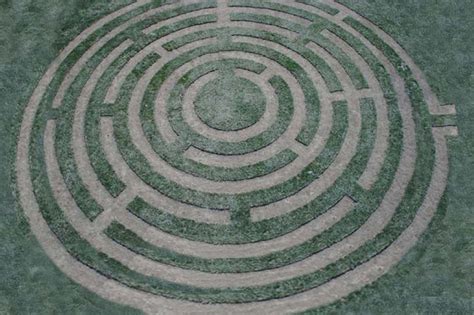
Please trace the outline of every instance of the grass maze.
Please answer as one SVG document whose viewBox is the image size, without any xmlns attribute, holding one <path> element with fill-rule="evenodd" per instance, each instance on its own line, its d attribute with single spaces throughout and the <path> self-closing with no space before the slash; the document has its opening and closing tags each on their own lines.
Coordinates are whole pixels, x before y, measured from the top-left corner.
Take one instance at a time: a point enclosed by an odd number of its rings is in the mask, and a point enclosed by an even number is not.
<svg viewBox="0 0 474 315">
<path fill-rule="evenodd" d="M 447 173 L 446 136 L 456 136 L 456 127 L 444 126 L 440 117 L 454 117 L 454 105 L 440 105 L 415 64 L 395 41 L 363 17 L 332 1 L 252 1 L 234 0 L 167 2 L 140 0 L 95 22 L 65 48 L 42 77 L 26 108 L 19 138 L 16 170 L 19 198 L 36 236 L 52 260 L 71 278 L 107 299 L 136 307 L 148 313 L 188 312 L 215 313 L 295 312 L 311 309 L 338 300 L 376 280 L 398 262 L 415 243 L 428 224 L 444 191 Z"/>
</svg>

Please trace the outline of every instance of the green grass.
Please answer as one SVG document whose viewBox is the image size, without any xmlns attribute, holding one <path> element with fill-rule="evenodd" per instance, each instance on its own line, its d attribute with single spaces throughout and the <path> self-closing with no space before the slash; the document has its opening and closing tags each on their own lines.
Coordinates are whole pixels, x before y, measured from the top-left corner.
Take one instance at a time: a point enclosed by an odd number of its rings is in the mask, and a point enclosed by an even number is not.
<svg viewBox="0 0 474 315">
<path fill-rule="evenodd" d="M 471 313 L 473 308 L 471 284 L 472 256 L 472 188 L 474 146 L 469 140 L 474 137 L 472 122 L 474 103 L 472 64 L 473 41 L 467 37 L 473 26 L 468 13 L 474 11 L 474 5 L 466 1 L 443 1 L 437 4 L 406 1 L 392 5 L 376 0 L 371 3 L 361 0 L 351 5 L 393 35 L 422 68 L 442 101 L 456 103 L 458 111 L 456 122 L 460 129 L 460 138 L 450 141 L 451 173 L 447 193 L 433 223 L 417 247 L 408 254 L 400 265 L 374 284 L 333 305 L 318 310 L 313 313 L 354 313 L 359 314 L 398 313 Z M 3 121 L 9 128 L 2 132 L 1 160 L 2 184 L 1 207 L 4 218 L 0 224 L 0 233 L 3 243 L 0 249 L 0 274 L 6 275 L 0 286 L 0 312 L 13 313 L 136 313 L 133 310 L 104 301 L 66 278 L 47 259 L 32 235 L 20 209 L 15 206 L 12 190 L 12 165 L 15 155 L 15 138 L 23 107 L 38 79 L 59 50 L 85 26 L 115 7 L 104 2 L 85 2 L 80 5 L 74 0 L 65 3 L 52 1 L 47 5 L 23 0 L 0 2 L 0 44 L 0 77 L 0 92 L 3 97 Z M 411 84 L 407 88 L 417 113 L 418 151 L 426 153 L 417 162 L 416 172 L 401 207 L 383 233 L 347 258 L 314 274 L 276 284 L 279 288 L 272 286 L 227 290 L 205 290 L 185 289 L 184 294 L 175 286 L 136 275 L 122 266 L 91 250 L 69 227 L 51 202 L 44 174 L 44 165 L 38 164 L 33 168 L 38 195 L 46 216 L 58 236 L 78 259 L 133 286 L 152 284 L 151 290 L 180 297 L 208 301 L 242 301 L 254 299 L 269 299 L 304 290 L 326 281 L 370 257 L 389 244 L 410 221 L 423 197 L 424 188 L 431 173 L 431 137 L 428 131 L 432 124 L 452 123 L 452 118 L 433 119 L 425 113 L 418 86 Z M 326 197 L 326 208 L 342 193 L 350 193 L 363 205 L 374 203 L 392 176 L 399 154 L 399 114 L 390 106 L 391 149 L 382 171 L 387 177 L 380 180 L 368 194 L 351 188 L 353 183 L 341 181 Z M 297 227 L 317 214 L 307 208 L 280 219 L 285 226 L 277 229 L 278 219 L 252 227 L 248 222 L 237 228 L 248 228 L 255 233 L 252 237 L 276 235 Z M 336 28 L 330 30 L 352 44 L 377 72 L 389 104 L 394 105 L 393 92 L 379 63 L 352 38 Z M 320 240 L 329 244 L 359 225 L 371 211 L 361 206 L 337 228 L 332 229 Z M 70 116 L 61 120 L 57 146 L 63 151 L 60 161 L 63 171 L 75 175 L 68 145 Z M 368 157 L 374 136 L 363 128 L 363 142 L 358 148 L 358 153 L 343 178 L 356 178 Z M 304 180 L 294 186 L 241 198 L 244 205 L 266 202 L 301 186 Z M 285 264 L 292 260 L 299 260 L 312 251 L 310 243 L 268 260 L 267 264 Z M 70 188 L 92 219 L 99 211 L 82 191 L 80 182 L 71 177 Z M 410 83 L 412 74 L 403 70 L 397 56 L 369 33 L 362 29 L 373 43 L 381 48 Z M 34 147 L 34 164 L 41 160 L 41 131 L 44 120 L 38 122 Z M 102 178 L 109 191 L 116 196 L 123 187 L 112 174 Z M 98 110 L 89 113 L 93 119 L 87 128 L 89 137 L 97 139 L 97 119 L 102 113 Z M 186 237 L 208 237 L 202 227 L 183 226 Z M 110 165 L 97 163 L 94 167 L 99 173 L 110 174 Z M 239 263 L 232 268 L 259 268 L 261 263 Z M 63 117 L 65 108 L 48 114 L 46 107 L 44 117 Z M 203 269 L 213 265 L 216 271 L 228 270 L 226 264 L 204 265 Z M 168 262 L 195 267 L 195 262 L 175 260 Z M 140 162 L 135 170 L 143 177 L 147 176 Z M 288 28 L 295 26 L 281 21 L 268 21 Z M 356 72 L 350 77 L 362 86 L 363 82 Z M 143 245 L 148 255 L 153 256 L 156 249 Z M 319 6 L 318 1 L 301 1 Z M 164 34 L 169 30 L 160 30 L 154 36 Z M 194 40 L 201 35 L 192 35 L 187 40 Z M 98 144 L 92 143 L 90 150 L 94 151 Z M 195 201 L 197 197 L 190 194 L 189 201 Z M 182 192 L 177 192 L 175 197 L 183 197 Z M 209 20 L 199 20 L 195 23 L 205 23 Z M 83 78 L 74 83 L 84 84 Z M 173 16 L 172 11 L 162 16 Z M 372 105 L 363 102 L 363 108 Z M 250 1 L 233 1 L 238 4 Z M 120 135 L 120 125 L 115 131 Z M 173 227 L 173 233 L 181 230 Z M 223 241 L 222 235 L 215 240 Z M 283 5 L 278 10 L 287 10 Z M 356 23 L 346 20 L 357 27 Z"/>
</svg>

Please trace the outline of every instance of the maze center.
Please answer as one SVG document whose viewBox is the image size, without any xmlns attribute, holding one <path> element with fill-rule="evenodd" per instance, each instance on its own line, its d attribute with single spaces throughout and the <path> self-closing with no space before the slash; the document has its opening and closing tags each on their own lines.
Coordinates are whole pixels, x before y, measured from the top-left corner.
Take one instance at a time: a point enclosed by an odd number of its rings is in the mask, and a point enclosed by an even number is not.
<svg viewBox="0 0 474 315">
<path fill-rule="evenodd" d="M 139 0 L 98 20 L 65 47 L 43 76 L 26 107 L 19 138 L 16 167 L 20 202 L 35 234 L 45 251 L 64 273 L 93 292 L 118 303 L 125 303 L 149 313 L 285 313 L 303 311 L 335 302 L 373 282 L 393 267 L 412 248 L 433 217 L 444 190 L 448 171 L 447 137 L 456 136 L 457 128 L 448 124 L 456 113 L 453 105 L 441 105 L 408 54 L 387 34 L 359 15 L 334 1 L 291 1 L 201 0 L 160 2 Z"/>
<path fill-rule="evenodd" d="M 243 78 L 236 77 L 233 72 L 229 74 L 224 74 L 209 82 L 204 86 L 200 90 L 195 101 L 195 107 L 197 114 L 202 121 L 212 128 L 225 131 L 234 131 L 247 128 L 257 123 L 265 112 L 266 99 L 259 87 L 252 82 Z"/>
</svg>

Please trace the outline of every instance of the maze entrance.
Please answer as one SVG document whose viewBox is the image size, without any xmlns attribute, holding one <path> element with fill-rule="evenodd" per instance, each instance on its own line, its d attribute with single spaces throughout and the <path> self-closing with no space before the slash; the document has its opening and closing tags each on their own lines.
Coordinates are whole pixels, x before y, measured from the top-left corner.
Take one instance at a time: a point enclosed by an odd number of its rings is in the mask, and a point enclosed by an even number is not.
<svg viewBox="0 0 474 315">
<path fill-rule="evenodd" d="M 446 136 L 456 136 L 456 128 L 449 123 L 455 113 L 454 105 L 440 105 L 413 61 L 395 41 L 367 20 L 334 1 L 279 1 L 209 0 L 169 1 L 162 4 L 149 0 L 140 0 L 95 22 L 66 47 L 43 75 L 26 108 L 20 132 L 16 168 L 20 202 L 42 247 L 63 272 L 80 284 L 114 302 L 125 303 L 150 313 L 253 313 L 298 312 L 331 303 L 371 283 L 390 269 L 415 243 L 430 222 L 444 190 L 447 176 Z"/>
</svg>

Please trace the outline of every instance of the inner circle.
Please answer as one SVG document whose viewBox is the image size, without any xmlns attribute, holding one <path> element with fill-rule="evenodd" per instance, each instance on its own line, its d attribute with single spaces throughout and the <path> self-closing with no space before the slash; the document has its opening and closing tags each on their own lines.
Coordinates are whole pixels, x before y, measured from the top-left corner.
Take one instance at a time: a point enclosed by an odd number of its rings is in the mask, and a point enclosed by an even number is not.
<svg viewBox="0 0 474 315">
<path fill-rule="evenodd" d="M 259 86 L 249 80 L 237 76 L 232 72 L 230 73 L 220 73 L 218 77 L 205 84 L 199 91 L 195 100 L 195 110 L 198 117 L 208 126 L 214 129 L 225 131 L 238 131 L 249 127 L 257 123 L 262 117 L 265 112 L 266 103 L 266 99 Z"/>
</svg>

